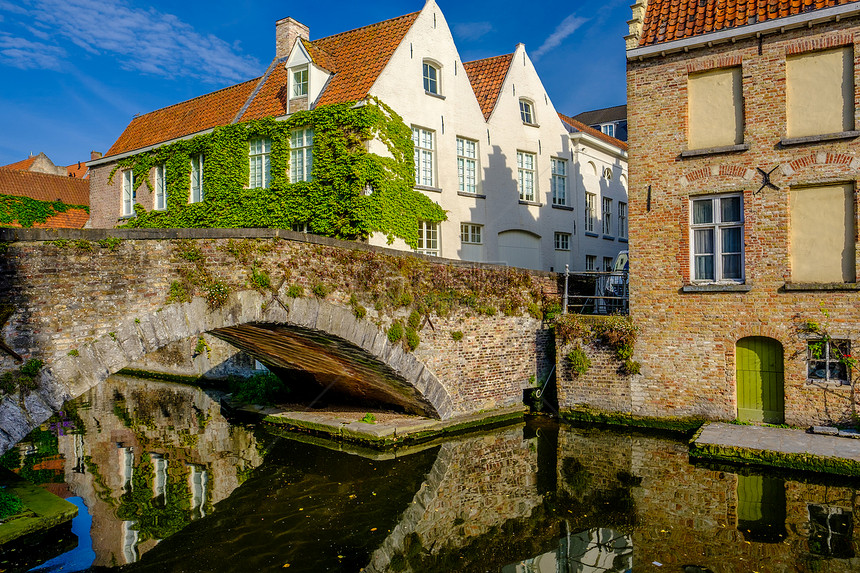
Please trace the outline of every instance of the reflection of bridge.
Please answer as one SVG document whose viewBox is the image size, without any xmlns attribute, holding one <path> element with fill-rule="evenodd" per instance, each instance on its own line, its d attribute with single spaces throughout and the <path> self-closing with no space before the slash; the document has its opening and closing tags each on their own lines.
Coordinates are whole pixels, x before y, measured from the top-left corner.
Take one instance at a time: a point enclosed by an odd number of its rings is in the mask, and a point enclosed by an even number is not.
<svg viewBox="0 0 860 573">
<path fill-rule="evenodd" d="M 401 409 L 439 418 L 518 404 L 530 377 L 546 370 L 548 334 L 526 311 L 548 293 L 556 294 L 556 276 L 507 268 L 451 262 L 278 230 L 106 230 L 50 232 L 38 230 L 2 229 L 0 233 L 0 306 L 10 315 L 0 334 L 12 353 L 45 361 L 36 390 L 19 399 L 4 399 L 0 405 L 0 451 L 5 451 L 69 399 L 104 381 L 110 374 L 171 343 L 213 333 L 271 365 L 311 372 L 318 384 L 356 399 L 386 402 Z M 410 353 L 403 341 L 391 341 L 387 329 L 398 320 L 419 348 Z M 21 364 L 0 347 L 0 369 L 11 372 Z M 407 328 L 411 312 L 419 322 Z"/>
</svg>

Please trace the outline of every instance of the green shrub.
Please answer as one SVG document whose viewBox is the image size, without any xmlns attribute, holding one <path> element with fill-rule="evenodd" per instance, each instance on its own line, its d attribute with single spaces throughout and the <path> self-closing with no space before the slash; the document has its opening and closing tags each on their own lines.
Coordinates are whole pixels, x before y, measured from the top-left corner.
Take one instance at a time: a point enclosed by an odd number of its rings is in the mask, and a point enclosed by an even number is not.
<svg viewBox="0 0 860 573">
<path fill-rule="evenodd" d="M 252 266 L 250 281 L 252 288 L 260 292 L 265 292 L 271 288 L 271 280 L 269 274 L 264 270 L 260 269 L 258 270 L 256 266 Z"/>
<path fill-rule="evenodd" d="M 93 244 L 88 241 L 84 239 L 80 239 L 73 242 L 75 248 L 79 250 L 89 252 L 93 251 Z"/>
<path fill-rule="evenodd" d="M 8 491 L 4 488 L 0 490 L 0 520 L 4 520 L 22 511 L 24 507 L 20 498 L 16 495 Z"/>
<path fill-rule="evenodd" d="M 115 237 L 107 237 L 96 242 L 101 248 L 105 248 L 114 251 L 118 248 L 123 241 L 123 239 Z"/>
<path fill-rule="evenodd" d="M 293 284 L 288 288 L 287 292 L 287 296 L 291 298 L 302 298 L 304 295 L 304 290 L 302 286 L 298 284 Z"/>
<path fill-rule="evenodd" d="M 578 376 L 586 373 L 591 366 L 591 362 L 590 360 L 580 346 L 577 346 L 567 354 L 567 358 L 571 365 L 571 369 L 575 376 Z"/>
<path fill-rule="evenodd" d="M 412 327 L 408 327 L 405 334 L 406 338 L 406 342 L 407 346 L 410 351 L 414 350 L 418 347 L 420 340 L 419 336 L 416 330 Z"/>
<path fill-rule="evenodd" d="M 393 322 L 387 332 L 388 339 L 391 343 L 395 343 L 402 339 L 404 333 L 402 324 L 398 321 Z"/>
<path fill-rule="evenodd" d="M 70 356 L 76 357 L 79 356 L 79 351 L 76 349 L 72 349 L 68 351 L 67 355 Z"/>
<path fill-rule="evenodd" d="M 543 314 L 540 307 L 537 303 L 529 303 L 527 309 L 529 315 L 536 319 L 541 320 L 543 319 Z"/>
<path fill-rule="evenodd" d="M 453 331 L 452 333 L 451 331 L 451 336 L 454 341 L 460 341 L 462 340 L 464 335 L 462 331 Z"/>
<path fill-rule="evenodd" d="M 279 377 L 270 372 L 255 374 L 247 378 L 231 377 L 229 384 L 230 389 L 233 394 L 233 400 L 237 402 L 265 406 L 271 406 L 274 399 L 285 396 L 290 391 Z"/>
<path fill-rule="evenodd" d="M 319 298 L 324 299 L 332 290 L 326 285 L 322 283 L 317 283 L 312 287 L 312 291 L 315 296 Z"/>
<path fill-rule="evenodd" d="M 414 299 L 413 295 L 407 291 L 402 293 L 398 299 L 397 302 L 400 307 L 407 307 L 411 305 Z"/>
<path fill-rule="evenodd" d="M 229 288 L 225 283 L 218 281 L 214 281 L 208 286 L 206 294 L 206 299 L 208 306 L 212 309 L 222 308 L 226 303 L 229 296 Z"/>
<path fill-rule="evenodd" d="M 202 252 L 198 245 L 193 241 L 189 240 L 182 240 L 178 242 L 177 255 L 184 260 L 191 262 L 195 262 L 202 259 Z"/>
<path fill-rule="evenodd" d="M 412 311 L 407 321 L 407 325 L 411 328 L 417 330 L 420 324 L 421 319 L 421 315 L 416 311 Z"/>
<path fill-rule="evenodd" d="M 631 375 L 635 375 L 640 373 L 641 369 L 641 364 L 637 361 L 626 359 L 623 363 L 621 369 L 623 374 Z"/>
<path fill-rule="evenodd" d="M 191 297 L 184 283 L 179 281 L 173 281 L 170 286 L 169 293 L 167 300 L 168 303 L 175 302 L 190 302 Z"/>
<path fill-rule="evenodd" d="M 374 414 L 372 413 L 367 413 L 358 421 L 362 423 L 372 424 L 376 424 L 376 418 Z"/>
<path fill-rule="evenodd" d="M 27 376 L 36 376 L 44 365 L 44 361 L 37 359 L 29 359 L 25 364 L 20 367 L 20 372 Z"/>
</svg>

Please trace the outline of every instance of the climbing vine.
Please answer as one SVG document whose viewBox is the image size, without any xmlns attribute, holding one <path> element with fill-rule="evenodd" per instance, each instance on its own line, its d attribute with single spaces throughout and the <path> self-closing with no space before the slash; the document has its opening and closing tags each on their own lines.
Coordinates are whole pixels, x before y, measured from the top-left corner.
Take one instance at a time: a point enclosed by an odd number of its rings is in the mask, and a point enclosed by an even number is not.
<svg viewBox="0 0 860 573">
<path fill-rule="evenodd" d="M 0 195 L 0 226 L 10 226 L 16 223 L 25 228 L 31 227 L 36 223 L 44 223 L 50 218 L 57 214 L 66 212 L 70 209 L 80 209 L 89 212 L 89 207 L 81 205 L 69 205 L 59 201 L 41 201 L 22 196 Z"/>
<path fill-rule="evenodd" d="M 191 227 L 256 227 L 289 228 L 295 224 L 307 225 L 310 232 L 346 240 L 365 239 L 375 232 L 386 234 L 390 243 L 397 236 L 414 248 L 418 244 L 418 220 L 438 222 L 447 218 L 440 206 L 412 188 L 414 183 L 413 147 L 410 129 L 393 110 L 377 99 L 370 98 L 361 105 L 339 104 L 296 113 L 284 121 L 266 118 L 244 123 L 217 127 L 211 132 L 119 160 L 110 175 L 111 181 L 118 170 L 132 169 L 137 187 L 145 183 L 151 189 L 150 172 L 157 165 L 164 165 L 167 209 L 162 211 L 149 210 L 135 203 L 136 216 L 125 223 L 126 227 L 184 228 Z M 290 131 L 297 128 L 311 128 L 314 135 L 312 181 L 289 183 Z M 248 140 L 257 136 L 271 139 L 269 188 L 247 188 L 249 177 Z M 191 157 L 203 154 L 203 172 L 204 202 L 189 204 Z M 379 141 L 388 151 L 382 155 L 368 151 L 368 141 Z"/>
<path fill-rule="evenodd" d="M 632 375 L 640 372 L 641 366 L 639 362 L 632 360 L 633 352 L 638 330 L 629 317 L 618 315 L 612 315 L 605 317 L 595 317 L 587 318 L 580 315 L 568 314 L 556 317 L 554 327 L 556 337 L 566 344 L 578 341 L 599 343 L 613 351 L 615 359 L 621 364 L 619 369 L 622 374 Z M 581 374 L 588 370 L 590 362 L 581 347 L 577 346 L 568 357 L 575 372 Z"/>
</svg>

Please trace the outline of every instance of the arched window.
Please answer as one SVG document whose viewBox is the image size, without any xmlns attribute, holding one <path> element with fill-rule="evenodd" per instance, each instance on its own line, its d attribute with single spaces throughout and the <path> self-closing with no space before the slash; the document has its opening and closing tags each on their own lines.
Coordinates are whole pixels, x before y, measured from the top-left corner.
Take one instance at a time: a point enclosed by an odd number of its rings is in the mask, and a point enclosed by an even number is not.
<svg viewBox="0 0 860 573">
<path fill-rule="evenodd" d="M 522 121 L 526 124 L 536 124 L 536 121 L 533 104 L 528 100 L 524 99 L 520 99 L 519 103 Z"/>
<path fill-rule="evenodd" d="M 425 92 L 436 95 L 441 94 L 440 85 L 441 67 L 437 64 L 433 62 L 425 60 L 423 64 L 423 83 Z"/>
</svg>

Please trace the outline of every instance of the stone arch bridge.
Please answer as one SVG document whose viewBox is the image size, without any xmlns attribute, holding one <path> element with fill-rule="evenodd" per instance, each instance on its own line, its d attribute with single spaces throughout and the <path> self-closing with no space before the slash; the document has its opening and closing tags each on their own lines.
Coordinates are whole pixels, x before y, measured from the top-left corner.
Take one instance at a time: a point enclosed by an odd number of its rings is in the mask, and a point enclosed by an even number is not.
<svg viewBox="0 0 860 573">
<path fill-rule="evenodd" d="M 5 451 L 64 404 L 133 362 L 174 342 L 208 333 L 223 339 L 268 364 L 310 373 L 316 382 L 359 400 L 388 403 L 403 410 L 441 419 L 521 403 L 523 389 L 550 370 L 549 335 L 534 309 L 558 294 L 556 274 L 444 260 L 281 230 L 260 229 L 106 230 L 66 230 L 0 229 L 0 375 L 21 381 L 20 366 L 33 358 L 44 362 L 31 390 L 10 389 L 0 402 L 0 451 Z M 411 352 L 403 340 L 391 342 L 387 332 L 395 321 L 406 327 L 412 314 L 419 345 Z"/>
</svg>

